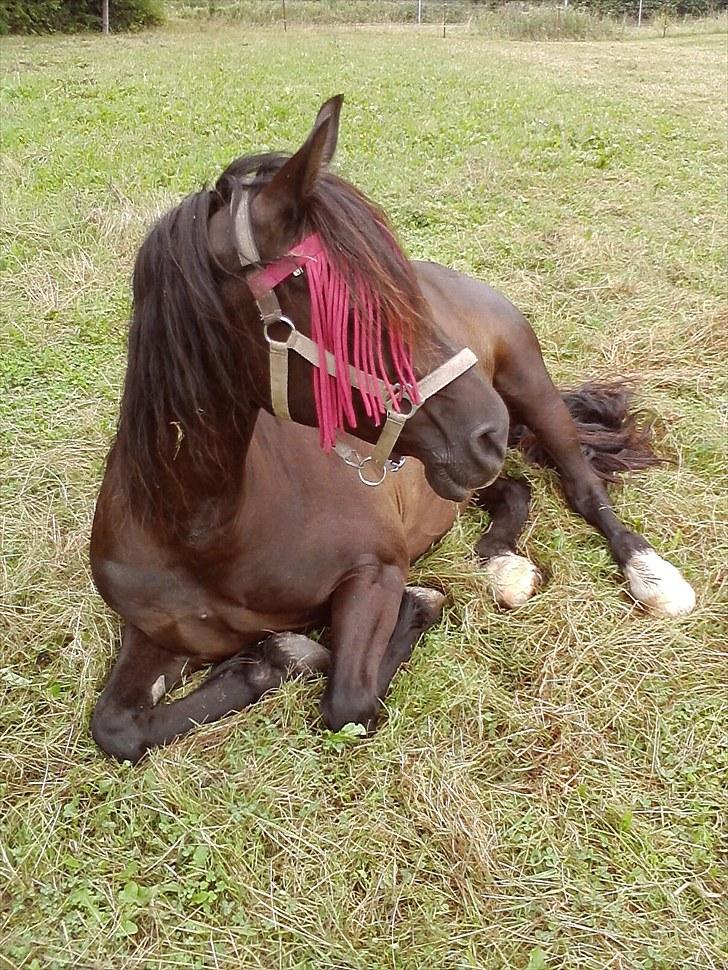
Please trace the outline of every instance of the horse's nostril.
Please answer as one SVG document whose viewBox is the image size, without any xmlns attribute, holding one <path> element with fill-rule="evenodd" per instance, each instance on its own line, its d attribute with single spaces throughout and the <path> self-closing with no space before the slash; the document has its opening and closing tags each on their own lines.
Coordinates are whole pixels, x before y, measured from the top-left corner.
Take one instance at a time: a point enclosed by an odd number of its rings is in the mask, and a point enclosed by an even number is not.
<svg viewBox="0 0 728 970">
<path fill-rule="evenodd" d="M 471 433 L 470 440 L 471 451 L 476 461 L 492 463 L 495 457 L 501 462 L 505 455 L 505 437 L 497 426 L 490 424 L 486 424 L 479 427 Z"/>
</svg>

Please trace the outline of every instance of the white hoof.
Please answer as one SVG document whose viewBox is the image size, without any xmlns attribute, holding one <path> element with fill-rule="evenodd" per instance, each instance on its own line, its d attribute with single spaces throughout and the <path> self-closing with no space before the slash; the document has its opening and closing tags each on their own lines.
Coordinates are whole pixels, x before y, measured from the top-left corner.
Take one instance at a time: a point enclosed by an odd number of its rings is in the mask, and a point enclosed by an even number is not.
<svg viewBox="0 0 728 970">
<path fill-rule="evenodd" d="M 156 706 L 166 692 L 166 682 L 165 677 L 162 673 L 154 682 L 151 687 L 151 692 L 150 690 L 152 706 Z"/>
<path fill-rule="evenodd" d="M 488 559 L 484 567 L 484 571 L 488 577 L 492 592 L 498 605 L 508 608 L 516 608 L 525 604 L 543 583 L 541 573 L 534 564 L 524 557 L 513 553 L 506 553 Z"/>
<path fill-rule="evenodd" d="M 330 655 L 328 650 L 315 641 L 304 635 L 290 632 L 274 634 L 271 638 L 271 644 L 281 653 L 288 663 L 290 671 L 297 674 L 309 674 L 326 671 L 330 661 Z"/>
<path fill-rule="evenodd" d="M 446 602 L 446 596 L 439 590 L 427 587 L 408 586 L 406 591 L 416 599 L 421 606 L 436 615 L 440 614 Z"/>
<path fill-rule="evenodd" d="M 657 554 L 654 550 L 648 549 L 633 554 L 623 569 L 629 584 L 631 595 L 639 602 L 655 613 L 668 616 L 678 616 L 690 613 L 694 608 L 696 599 L 694 591 L 674 566 Z"/>
</svg>

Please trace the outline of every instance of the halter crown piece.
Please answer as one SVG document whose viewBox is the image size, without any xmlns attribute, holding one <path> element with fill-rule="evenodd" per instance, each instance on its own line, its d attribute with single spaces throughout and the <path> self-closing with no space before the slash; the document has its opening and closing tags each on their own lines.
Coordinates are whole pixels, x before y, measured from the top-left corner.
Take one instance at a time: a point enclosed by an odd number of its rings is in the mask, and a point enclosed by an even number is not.
<svg viewBox="0 0 728 970">
<path fill-rule="evenodd" d="M 356 280 L 357 299 L 352 303 L 348 284 L 331 262 L 318 234 L 309 235 L 282 257 L 263 266 L 252 232 L 249 193 L 245 187 L 235 215 L 235 243 L 242 268 L 259 267 L 246 278 L 258 308 L 269 347 L 269 358 L 272 408 L 276 417 L 292 420 L 288 406 L 288 353 L 296 352 L 314 366 L 314 393 L 321 445 L 326 452 L 333 450 L 347 463 L 357 468 L 360 480 L 366 485 L 379 486 L 389 470 L 396 472 L 403 462 L 389 458 L 406 423 L 425 401 L 473 366 L 478 357 L 466 347 L 418 382 L 415 378 L 410 358 L 399 334 L 388 333 L 390 357 L 397 380 L 390 381 L 383 359 L 381 311 L 374 294 L 363 279 Z M 311 308 L 311 339 L 298 331 L 293 321 L 284 315 L 274 289 L 291 276 L 300 276 L 305 270 L 308 282 Z M 337 431 L 356 427 L 352 388 L 358 389 L 367 416 L 376 422 L 386 415 L 382 431 L 371 455 L 363 458 L 353 449 L 336 439 Z M 353 318 L 353 363 L 349 362 L 348 323 Z M 274 335 L 282 325 L 289 329 L 283 341 Z"/>
</svg>

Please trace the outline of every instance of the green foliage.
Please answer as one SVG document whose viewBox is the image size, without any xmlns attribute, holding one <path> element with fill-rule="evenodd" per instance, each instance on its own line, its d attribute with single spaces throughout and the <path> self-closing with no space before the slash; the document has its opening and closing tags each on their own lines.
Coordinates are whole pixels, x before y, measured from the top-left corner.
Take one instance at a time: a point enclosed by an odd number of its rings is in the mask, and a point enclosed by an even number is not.
<svg viewBox="0 0 728 970">
<path fill-rule="evenodd" d="M 561 40 L 595 40 L 618 39 L 625 36 L 624 15 L 630 25 L 636 20 L 639 0 L 570 0 L 567 7 L 557 0 L 536 0 L 504 3 L 498 0 L 450 0 L 444 5 L 441 0 L 423 0 L 420 12 L 422 25 L 441 25 L 444 17 L 449 26 L 467 25 L 470 29 L 492 37 L 542 41 Z M 286 18 L 288 25 L 367 24 L 414 24 L 417 18 L 417 0 L 286 0 Z M 166 0 L 170 16 L 182 19 L 212 19 L 260 25 L 282 26 L 283 12 L 282 0 Z M 698 16 L 727 8 L 728 0 L 643 0 L 643 21 L 667 17 Z"/>
<path fill-rule="evenodd" d="M 17 33 L 21 34 L 101 30 L 101 0 L 0 0 L 0 33 Z M 110 30 L 115 31 L 137 30 L 160 23 L 164 20 L 163 0 L 110 0 L 109 5 Z"/>
<path fill-rule="evenodd" d="M 642 5 L 643 17 L 647 18 L 667 12 L 676 16 L 704 17 L 728 8 L 728 0 L 643 0 Z M 639 0 L 569 0 L 570 6 L 584 9 L 603 16 L 610 16 L 621 17 L 625 14 L 632 18 L 637 15 Z"/>
<path fill-rule="evenodd" d="M 580 40 L 603 40 L 620 38 L 621 25 L 612 18 L 599 17 L 589 11 L 559 8 L 539 5 L 527 10 L 516 7 L 506 7 L 492 11 L 485 11 L 475 19 L 474 28 L 479 32 L 490 36 L 529 41 Z"/>
<path fill-rule="evenodd" d="M 323 740 L 324 747 L 337 753 L 341 753 L 349 747 L 357 743 L 358 739 L 366 735 L 366 729 L 363 725 L 354 723 L 347 723 L 337 731 L 328 731 L 324 733 Z"/>
</svg>

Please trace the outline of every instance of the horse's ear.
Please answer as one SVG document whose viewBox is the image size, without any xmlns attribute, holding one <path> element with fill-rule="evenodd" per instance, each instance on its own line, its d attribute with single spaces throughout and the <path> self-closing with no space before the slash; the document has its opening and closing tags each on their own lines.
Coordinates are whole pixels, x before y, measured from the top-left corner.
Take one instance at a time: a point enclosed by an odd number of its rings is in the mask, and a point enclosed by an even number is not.
<svg viewBox="0 0 728 970">
<path fill-rule="evenodd" d="M 311 132 L 302 146 L 279 170 L 268 185 L 263 188 L 257 198 L 257 207 L 270 215 L 274 209 L 285 209 L 290 213 L 297 210 L 300 204 L 304 202 L 310 193 L 320 172 L 332 159 L 337 145 L 340 113 L 344 95 L 337 95 L 324 103 L 320 109 Z"/>
<path fill-rule="evenodd" d="M 335 153 L 337 144 L 340 120 L 340 114 L 344 98 L 343 94 L 339 94 L 326 101 L 319 110 L 313 129 L 314 132 L 323 123 L 328 122 L 327 137 L 323 152 L 322 162 L 325 166 L 331 161 Z"/>
</svg>

